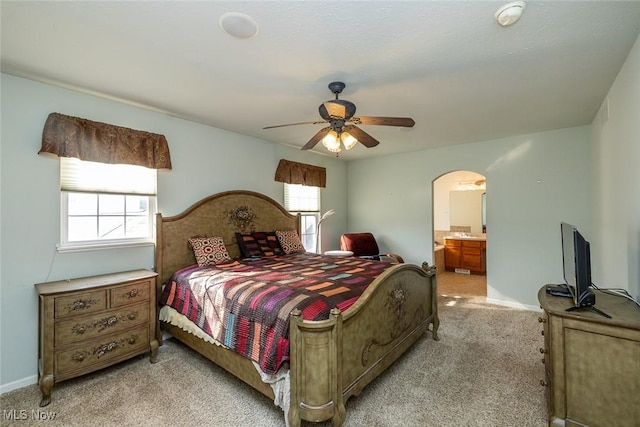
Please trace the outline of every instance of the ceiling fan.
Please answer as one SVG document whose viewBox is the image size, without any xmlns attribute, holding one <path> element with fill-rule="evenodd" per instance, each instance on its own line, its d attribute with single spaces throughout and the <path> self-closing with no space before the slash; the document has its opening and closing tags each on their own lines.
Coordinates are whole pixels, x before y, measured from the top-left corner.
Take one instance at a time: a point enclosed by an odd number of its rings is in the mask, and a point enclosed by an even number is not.
<svg viewBox="0 0 640 427">
<path fill-rule="evenodd" d="M 359 142 L 369 148 L 377 146 L 380 142 L 355 125 L 375 125 L 413 127 L 415 122 L 412 118 L 392 117 L 379 117 L 363 116 L 355 117 L 356 107 L 352 102 L 343 99 L 339 99 L 339 95 L 345 87 L 345 82 L 332 82 L 327 86 L 335 95 L 335 99 L 323 102 L 318 108 L 323 121 L 302 122 L 264 127 L 266 129 L 305 124 L 329 124 L 321 129 L 303 146 L 302 150 L 312 149 L 320 140 L 328 150 L 337 154 L 341 151 L 341 143 L 348 150 Z"/>
</svg>

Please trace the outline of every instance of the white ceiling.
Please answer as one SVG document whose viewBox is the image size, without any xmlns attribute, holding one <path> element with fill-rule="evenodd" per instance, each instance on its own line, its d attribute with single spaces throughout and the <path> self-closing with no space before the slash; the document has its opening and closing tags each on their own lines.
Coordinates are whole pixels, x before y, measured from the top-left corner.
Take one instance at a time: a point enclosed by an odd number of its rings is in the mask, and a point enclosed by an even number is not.
<svg viewBox="0 0 640 427">
<path fill-rule="evenodd" d="M 1 71 L 107 96 L 156 109 L 176 116 L 274 142 L 301 148 L 323 125 L 299 125 L 263 131 L 264 126 L 320 120 L 317 109 L 322 101 L 334 98 L 326 85 L 338 79 L 347 85 L 341 97 L 357 104 L 359 116 L 411 116 L 417 124 L 411 129 L 380 126 L 360 126 L 382 143 L 370 150 L 359 144 L 339 157 L 348 160 L 451 145 L 591 123 L 640 32 L 640 1 L 529 1 L 520 22 L 504 29 L 494 21 L 494 12 L 506 2 L 484 1 L 214 1 L 189 2 L 169 1 L 43 2 L 27 1 L 1 1 Z M 225 11 L 249 14 L 259 25 L 259 33 L 252 39 L 235 39 L 222 31 L 217 21 Z M 326 154 L 320 143 L 316 152 Z"/>
</svg>

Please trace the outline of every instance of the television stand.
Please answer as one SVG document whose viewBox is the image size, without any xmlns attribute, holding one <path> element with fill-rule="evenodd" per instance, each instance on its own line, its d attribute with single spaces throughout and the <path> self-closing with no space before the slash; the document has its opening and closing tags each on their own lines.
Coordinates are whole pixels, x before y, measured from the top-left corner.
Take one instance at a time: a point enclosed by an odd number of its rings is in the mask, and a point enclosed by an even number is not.
<svg viewBox="0 0 640 427">
<path fill-rule="evenodd" d="M 613 317 L 608 318 L 589 311 L 565 311 L 575 304 L 567 298 L 560 298 L 547 294 L 544 285 L 537 294 L 542 311 L 539 320 L 543 334 L 544 345 L 539 349 L 544 358 L 540 370 L 547 400 L 549 426 L 630 426 L 640 427 L 640 405 L 637 400 L 640 387 L 640 370 L 638 366 L 640 359 L 640 308 L 632 301 L 595 290 L 599 308 Z"/>
<path fill-rule="evenodd" d="M 588 309 L 597 313 L 607 318 L 611 319 L 611 316 L 593 306 L 589 305 L 585 306 L 575 306 L 567 308 L 566 311 L 570 312 L 573 311 L 584 309 Z"/>
</svg>

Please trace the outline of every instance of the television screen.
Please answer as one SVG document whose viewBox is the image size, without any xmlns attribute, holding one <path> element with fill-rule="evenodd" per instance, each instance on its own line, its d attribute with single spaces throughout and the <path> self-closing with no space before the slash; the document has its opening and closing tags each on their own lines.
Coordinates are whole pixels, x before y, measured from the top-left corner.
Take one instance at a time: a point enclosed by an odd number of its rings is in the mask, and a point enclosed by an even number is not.
<svg viewBox="0 0 640 427">
<path fill-rule="evenodd" d="M 563 222 L 561 225 L 564 278 L 566 283 L 572 293 L 574 305 L 579 307 L 590 306 L 595 303 L 595 296 L 590 289 L 591 283 L 590 245 L 579 232 L 575 226 Z"/>
</svg>

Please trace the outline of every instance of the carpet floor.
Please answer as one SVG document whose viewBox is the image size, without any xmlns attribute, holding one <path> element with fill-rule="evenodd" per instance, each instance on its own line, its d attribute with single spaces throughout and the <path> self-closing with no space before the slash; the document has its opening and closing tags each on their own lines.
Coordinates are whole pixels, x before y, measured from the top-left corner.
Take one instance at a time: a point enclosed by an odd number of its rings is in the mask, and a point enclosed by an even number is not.
<svg viewBox="0 0 640 427">
<path fill-rule="evenodd" d="M 433 341 L 429 331 L 397 362 L 367 387 L 362 394 L 347 401 L 345 426 L 389 426 L 520 426 L 542 427 L 547 425 L 544 389 L 539 384 L 545 373 L 538 350 L 543 344 L 537 319 L 539 313 L 486 304 L 481 296 L 441 290 L 439 305 L 440 320 L 439 341 Z M 268 399 L 177 341 L 169 338 L 159 350 L 157 364 L 150 364 L 147 357 L 138 357 L 98 372 L 57 384 L 53 387 L 52 404 L 39 409 L 40 393 L 36 384 L 0 395 L 0 425 L 5 426 L 219 426 L 284 427 L 283 412 Z M 303 426 L 330 426 L 329 422 L 316 424 L 303 422 Z"/>
</svg>

